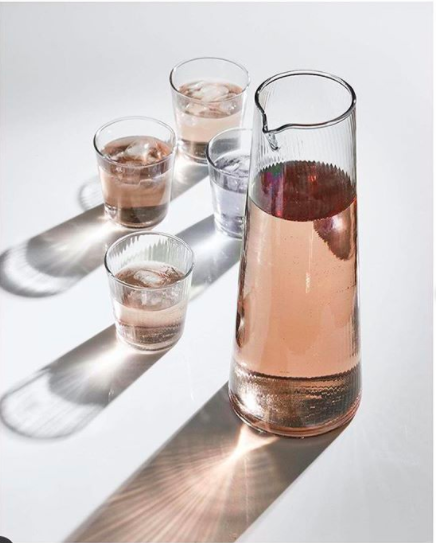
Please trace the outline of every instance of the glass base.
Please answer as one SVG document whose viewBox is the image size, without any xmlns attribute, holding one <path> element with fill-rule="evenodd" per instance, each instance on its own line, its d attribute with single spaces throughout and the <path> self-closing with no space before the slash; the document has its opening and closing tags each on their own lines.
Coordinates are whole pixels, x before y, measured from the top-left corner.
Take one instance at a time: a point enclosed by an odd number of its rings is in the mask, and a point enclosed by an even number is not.
<svg viewBox="0 0 436 543">
<path fill-rule="evenodd" d="M 168 210 L 168 204 L 165 204 L 157 206 L 152 206 L 137 208 L 120 208 L 106 204 L 104 206 L 106 215 L 119 225 L 125 228 L 134 229 L 149 229 L 159 224 L 166 217 Z"/>
<path fill-rule="evenodd" d="M 241 223 L 241 218 L 233 221 L 226 220 L 228 221 L 222 222 L 221 217 L 217 217 L 215 214 L 214 220 L 216 229 L 227 236 L 234 238 L 243 239 L 244 229 L 243 218 Z"/>
<path fill-rule="evenodd" d="M 342 416 L 326 424 L 304 428 L 297 428 L 285 427 L 268 423 L 253 416 L 245 410 L 243 405 L 239 402 L 236 396 L 229 390 L 229 397 L 230 403 L 235 413 L 242 421 L 258 431 L 269 433 L 284 437 L 300 438 L 317 436 L 327 433 L 347 424 L 353 419 L 360 404 L 360 393 L 355 402 L 347 412 Z"/>
<path fill-rule="evenodd" d="M 125 338 L 121 333 L 117 331 L 117 337 L 120 342 L 130 347 L 145 353 L 155 353 L 157 354 L 161 352 L 163 353 L 167 351 L 173 347 L 177 343 L 180 338 L 178 338 L 174 341 L 170 343 L 160 344 L 155 345 L 151 344 L 147 344 L 135 343 Z"/>
<path fill-rule="evenodd" d="M 180 152 L 187 160 L 192 161 L 198 164 L 207 164 L 206 154 L 206 150 L 208 143 L 202 142 L 197 142 L 186 140 L 179 140 L 178 147 Z"/>
<path fill-rule="evenodd" d="M 182 336 L 184 322 L 182 321 L 174 326 L 156 327 L 154 328 L 128 325 L 116 322 L 116 328 L 118 339 L 124 343 L 136 349 L 146 352 L 156 352 L 168 350 L 174 346 Z"/>
</svg>

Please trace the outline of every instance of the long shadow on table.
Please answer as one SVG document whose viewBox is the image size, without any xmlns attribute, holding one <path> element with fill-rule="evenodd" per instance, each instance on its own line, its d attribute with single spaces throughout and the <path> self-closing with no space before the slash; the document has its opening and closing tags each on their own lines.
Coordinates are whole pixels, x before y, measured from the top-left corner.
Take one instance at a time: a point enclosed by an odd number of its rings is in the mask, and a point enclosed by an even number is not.
<svg viewBox="0 0 436 543">
<path fill-rule="evenodd" d="M 199 542 L 233 542 L 249 527 L 333 441 L 342 431 L 337 430 L 322 436 L 304 439 L 288 439 L 257 433 L 241 422 L 232 412 L 227 397 L 227 384 L 152 458 L 148 461 L 83 524 L 66 540 L 70 542 Z"/>
<path fill-rule="evenodd" d="M 0 416 L 3 423 L 17 433 L 35 439 L 55 439 L 65 437 L 74 433 L 85 426 L 101 412 L 104 408 L 142 375 L 165 353 L 147 354 L 135 350 L 117 340 L 114 326 L 111 326 L 60 358 L 37 372 L 5 394 L 0 401 Z M 194 249 L 196 262 L 192 281 L 191 298 L 195 298 L 239 261 L 240 248 L 241 244 L 240 240 L 229 238 L 215 231 L 213 217 L 210 216 L 178 234 L 183 239 Z"/>
<path fill-rule="evenodd" d="M 117 225 L 105 216 L 103 205 L 98 205 L 63 223 L 7 250 L 0 255 L 0 286 L 5 290 L 24 297 L 44 297 L 58 294 L 67 290 L 95 269 L 102 264 L 106 248 L 123 235 L 132 231 Z M 187 162 L 179 157 L 176 163 L 171 199 L 177 198 L 207 176 L 207 166 Z M 80 197 L 83 207 L 101 201 L 96 194 L 95 180 L 89 180 L 89 186 L 94 187 L 94 194 L 86 199 L 81 188 Z"/>
</svg>

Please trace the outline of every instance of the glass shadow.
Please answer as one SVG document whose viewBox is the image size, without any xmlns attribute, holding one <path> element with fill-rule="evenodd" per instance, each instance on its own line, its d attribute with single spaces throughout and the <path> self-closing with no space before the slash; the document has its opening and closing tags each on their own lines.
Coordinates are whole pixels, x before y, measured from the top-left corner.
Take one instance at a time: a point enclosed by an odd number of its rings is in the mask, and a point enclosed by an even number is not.
<svg viewBox="0 0 436 543">
<path fill-rule="evenodd" d="M 81 185 L 77 196 L 78 202 L 82 210 L 86 211 L 103 204 L 103 197 L 101 189 L 101 185 L 98 175 L 90 178 Z"/>
<path fill-rule="evenodd" d="M 37 372 L 6 393 L 0 400 L 0 419 L 8 428 L 21 435 L 35 439 L 59 439 L 73 434 L 88 424 L 110 403 L 166 353 L 150 354 L 142 353 L 118 341 L 114 326 L 110 326 L 95 336 Z M 177 234 L 191 246 L 194 251 L 196 260 L 191 287 L 191 300 L 195 298 L 239 261 L 241 241 L 224 236 L 215 230 L 213 216 L 210 216 Z"/>
<path fill-rule="evenodd" d="M 281 438 L 256 432 L 240 421 L 233 412 L 228 400 L 226 383 L 209 401 L 152 459 L 148 461 L 86 521 L 65 541 L 82 543 L 91 542 L 233 542 L 247 530 L 252 524 L 335 439 L 343 428 L 321 436 L 304 439 Z"/>
<path fill-rule="evenodd" d="M 118 225 L 105 216 L 103 205 L 101 204 L 26 241 L 4 251 L 0 256 L 0 287 L 13 294 L 28 297 L 42 297 L 55 295 L 67 290 L 95 269 L 102 264 L 106 248 L 120 237 L 132 231 Z M 181 195 L 207 176 L 207 166 L 195 164 L 178 157 L 176 161 L 172 191 L 172 200 Z M 82 185 L 79 194 L 79 200 L 85 205 L 98 202 L 98 197 L 95 193 L 95 178 L 86 183 L 91 186 L 86 197 L 86 191 Z"/>
</svg>

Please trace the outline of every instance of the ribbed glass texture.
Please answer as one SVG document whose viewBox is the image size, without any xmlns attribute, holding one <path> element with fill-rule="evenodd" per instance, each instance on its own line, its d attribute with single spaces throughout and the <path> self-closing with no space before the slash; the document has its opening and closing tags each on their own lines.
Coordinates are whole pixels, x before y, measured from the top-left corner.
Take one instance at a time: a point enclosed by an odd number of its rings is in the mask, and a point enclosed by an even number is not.
<svg viewBox="0 0 436 543">
<path fill-rule="evenodd" d="M 105 261 L 117 330 L 121 339 L 138 348 L 153 351 L 165 349 L 171 346 L 180 338 L 183 331 L 194 262 L 193 251 L 186 243 L 177 237 L 166 234 L 150 232 L 142 232 L 128 235 L 115 242 L 107 251 Z M 146 284 L 153 286 L 133 285 L 125 282 L 119 275 L 126 270 L 138 270 L 140 278 L 145 277 Z M 165 280 L 167 275 L 176 273 L 169 284 Z"/>
<path fill-rule="evenodd" d="M 324 73 L 300 71 L 276 75 L 263 83 L 256 92 L 249 186 L 246 213 L 245 237 L 240 269 L 235 346 L 229 388 L 232 405 L 239 416 L 254 427 L 277 434 L 302 437 L 323 433 L 344 424 L 354 416 L 360 400 L 360 358 L 357 268 L 357 226 L 355 93 L 342 79 Z"/>
</svg>

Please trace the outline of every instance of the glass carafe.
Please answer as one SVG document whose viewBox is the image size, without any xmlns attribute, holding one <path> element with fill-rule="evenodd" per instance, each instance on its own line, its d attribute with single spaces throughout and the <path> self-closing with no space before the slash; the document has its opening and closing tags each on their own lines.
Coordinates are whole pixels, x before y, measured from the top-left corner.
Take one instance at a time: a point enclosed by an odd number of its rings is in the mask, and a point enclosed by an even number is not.
<svg viewBox="0 0 436 543">
<path fill-rule="evenodd" d="M 354 416 L 360 402 L 360 358 L 357 261 L 357 224 L 355 119 L 356 97 L 352 88 L 342 79 L 322 72 L 293 71 L 277 75 L 264 82 L 256 91 L 250 174 L 246 214 L 246 228 L 240 268 L 235 347 L 229 386 L 230 400 L 235 411 L 245 422 L 258 429 L 286 436 L 304 437 L 323 433 L 345 424 Z"/>
</svg>

